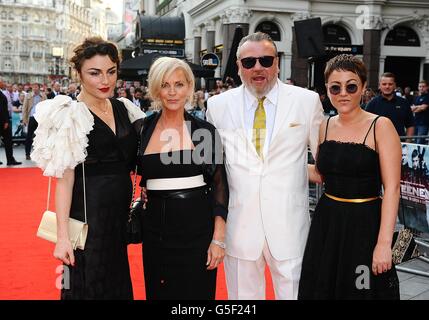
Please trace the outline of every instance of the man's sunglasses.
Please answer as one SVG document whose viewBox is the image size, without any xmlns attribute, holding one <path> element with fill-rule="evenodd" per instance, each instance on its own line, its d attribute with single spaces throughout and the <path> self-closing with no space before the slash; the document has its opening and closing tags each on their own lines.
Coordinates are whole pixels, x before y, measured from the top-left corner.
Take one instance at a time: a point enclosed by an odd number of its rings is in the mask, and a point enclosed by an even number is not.
<svg viewBox="0 0 429 320">
<path fill-rule="evenodd" d="M 271 56 L 263 56 L 261 57 L 247 57 L 240 60 L 242 64 L 242 65 L 245 69 L 249 69 L 253 68 L 256 64 L 257 59 L 258 60 L 261 66 L 265 68 L 268 68 L 272 66 L 275 57 Z"/>
<path fill-rule="evenodd" d="M 335 84 L 328 87 L 329 92 L 333 95 L 337 95 L 341 93 L 341 86 L 336 84 Z M 356 84 L 347 84 L 345 87 L 347 93 L 352 94 L 356 93 L 358 89 L 358 85 Z"/>
</svg>

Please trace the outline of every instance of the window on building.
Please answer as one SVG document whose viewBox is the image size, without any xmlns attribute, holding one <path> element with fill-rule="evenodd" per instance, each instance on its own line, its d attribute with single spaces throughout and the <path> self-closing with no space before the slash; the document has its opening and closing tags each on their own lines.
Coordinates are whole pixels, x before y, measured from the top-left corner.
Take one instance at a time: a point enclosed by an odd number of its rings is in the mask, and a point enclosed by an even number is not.
<svg viewBox="0 0 429 320">
<path fill-rule="evenodd" d="M 338 25 L 332 24 L 330 24 L 323 26 L 323 28 L 324 44 L 351 44 L 351 39 L 349 34 L 347 30 L 343 27 Z"/>
<path fill-rule="evenodd" d="M 257 32 L 259 31 L 267 34 L 271 37 L 273 41 L 281 41 L 281 35 L 280 30 L 277 24 L 273 22 L 269 21 L 265 21 L 261 23 L 256 27 L 255 32 Z"/>
<path fill-rule="evenodd" d="M 28 26 L 24 25 L 22 25 L 22 37 L 27 37 L 28 35 Z"/>
<path fill-rule="evenodd" d="M 28 21 L 28 15 L 25 11 L 22 15 L 22 21 Z"/>
<path fill-rule="evenodd" d="M 21 70 L 28 70 L 28 60 L 26 59 L 22 59 L 21 57 Z"/>
<path fill-rule="evenodd" d="M 2 11 L 0 15 L 1 19 L 7 19 L 7 12 L 6 11 Z"/>
<path fill-rule="evenodd" d="M 412 29 L 408 27 L 404 26 L 397 26 L 387 34 L 384 45 L 397 46 L 406 46 L 419 47 L 420 45 L 420 40 L 416 32 Z"/>
<path fill-rule="evenodd" d="M 5 70 L 9 70 L 12 69 L 12 62 L 10 58 L 5 58 L 4 61 L 4 68 Z"/>
<path fill-rule="evenodd" d="M 5 44 L 5 51 L 9 51 L 8 52 L 12 50 L 12 43 L 10 41 L 6 41 Z"/>
</svg>

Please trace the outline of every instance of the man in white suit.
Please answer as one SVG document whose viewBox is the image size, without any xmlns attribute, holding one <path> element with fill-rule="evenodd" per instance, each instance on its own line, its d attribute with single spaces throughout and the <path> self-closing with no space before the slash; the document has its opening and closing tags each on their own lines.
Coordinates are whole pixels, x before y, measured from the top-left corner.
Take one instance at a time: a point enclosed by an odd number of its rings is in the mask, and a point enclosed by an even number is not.
<svg viewBox="0 0 429 320">
<path fill-rule="evenodd" d="M 268 264 L 272 276 L 276 299 L 296 299 L 302 259 L 310 223 L 308 200 L 307 148 L 309 144 L 314 156 L 317 150 L 319 126 L 323 118 L 322 106 L 316 93 L 295 86 L 283 84 L 278 78 L 279 71 L 277 50 L 275 44 L 268 35 L 259 32 L 247 36 L 241 40 L 237 53 L 238 72 L 244 85 L 208 99 L 207 119 L 219 130 L 225 151 L 225 158 L 230 194 L 229 210 L 225 240 L 226 246 L 225 269 L 229 299 L 265 299 L 265 265 Z"/>
</svg>

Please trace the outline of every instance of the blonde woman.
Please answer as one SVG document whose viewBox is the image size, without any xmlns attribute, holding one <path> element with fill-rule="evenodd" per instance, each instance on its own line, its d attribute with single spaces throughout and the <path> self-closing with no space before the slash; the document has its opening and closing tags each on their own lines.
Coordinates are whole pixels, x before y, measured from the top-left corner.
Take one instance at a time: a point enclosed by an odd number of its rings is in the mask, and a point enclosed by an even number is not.
<svg viewBox="0 0 429 320">
<path fill-rule="evenodd" d="M 150 97 L 162 111 L 153 114 L 145 119 L 141 139 L 142 144 L 138 160 L 142 169 L 142 186 L 147 188 L 147 208 L 143 217 L 143 257 L 146 297 L 150 300 L 181 299 L 197 299 L 210 300 L 215 298 L 217 268 L 223 260 L 225 249 L 224 241 L 225 225 L 229 197 L 222 152 L 219 135 L 212 125 L 185 112 L 185 105 L 191 104 L 194 91 L 194 78 L 191 70 L 185 62 L 175 58 L 163 57 L 155 61 L 150 70 L 148 80 Z"/>
</svg>

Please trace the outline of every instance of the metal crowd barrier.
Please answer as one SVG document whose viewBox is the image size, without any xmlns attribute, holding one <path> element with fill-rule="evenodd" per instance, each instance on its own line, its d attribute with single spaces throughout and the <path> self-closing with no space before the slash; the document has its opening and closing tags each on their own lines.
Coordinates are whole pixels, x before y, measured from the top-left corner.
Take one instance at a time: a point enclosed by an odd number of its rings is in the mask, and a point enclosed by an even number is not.
<svg viewBox="0 0 429 320">
<path fill-rule="evenodd" d="M 429 141 L 429 135 L 416 135 L 414 136 L 400 136 L 401 142 L 417 143 L 416 142 L 416 140 L 419 139 L 426 139 L 424 140 Z M 423 145 L 427 145 L 429 143 L 427 143 Z"/>
</svg>

